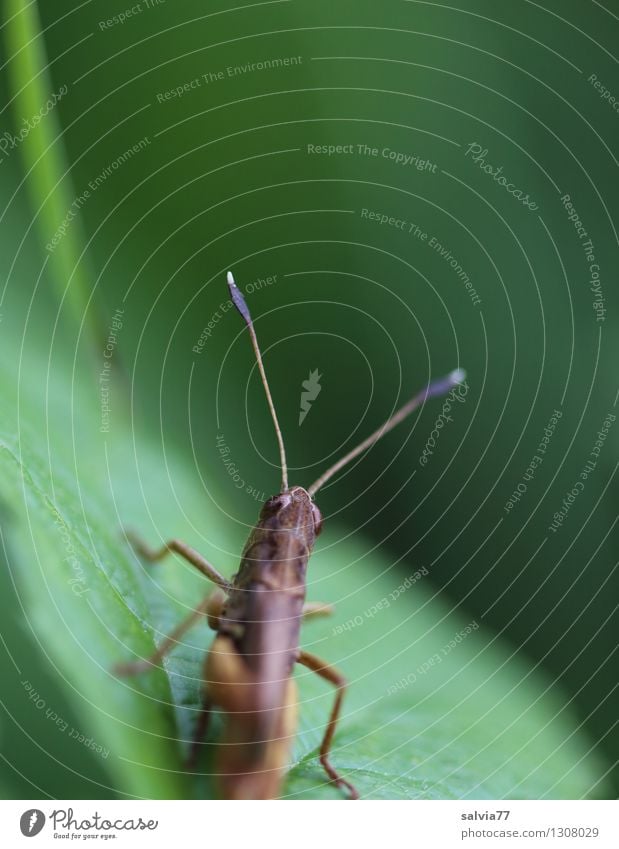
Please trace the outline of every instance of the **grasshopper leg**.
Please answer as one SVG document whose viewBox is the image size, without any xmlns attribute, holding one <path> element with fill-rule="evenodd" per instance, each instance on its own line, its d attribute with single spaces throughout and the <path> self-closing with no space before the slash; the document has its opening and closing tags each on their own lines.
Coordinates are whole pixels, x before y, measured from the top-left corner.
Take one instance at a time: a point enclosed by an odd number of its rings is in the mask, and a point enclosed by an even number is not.
<svg viewBox="0 0 619 849">
<path fill-rule="evenodd" d="M 329 762 L 329 755 L 333 737 L 339 717 L 342 702 L 347 683 L 342 674 L 334 667 L 312 654 L 300 650 L 297 661 L 334 685 L 337 689 L 335 701 L 331 712 L 326 730 L 320 748 L 320 761 L 329 778 L 337 785 L 348 789 L 351 799 L 359 799 L 359 794 L 355 787 L 349 782 L 342 778 Z"/>
<path fill-rule="evenodd" d="M 117 676 L 131 676 L 147 670 L 152 666 L 157 665 L 162 659 L 179 641 L 185 632 L 203 616 L 207 615 L 212 603 L 211 596 L 207 596 L 201 604 L 196 608 L 164 639 L 159 647 L 148 658 L 137 661 L 115 664 L 114 671 Z"/>
<path fill-rule="evenodd" d="M 334 614 L 334 607 L 328 603 L 320 602 L 308 602 L 303 606 L 302 616 L 304 620 L 320 616 L 328 616 Z"/>
<path fill-rule="evenodd" d="M 187 617 L 179 624 L 150 657 L 139 661 L 117 664 L 114 668 L 115 675 L 128 676 L 140 673 L 159 663 L 168 651 L 174 647 L 185 632 L 203 615 L 207 615 L 210 628 L 217 630 L 222 607 L 225 599 L 225 594 L 231 585 L 210 563 L 191 547 L 176 539 L 172 539 L 159 549 L 152 549 L 131 531 L 125 531 L 125 535 L 135 552 L 148 561 L 155 562 L 162 559 L 170 552 L 178 553 L 201 572 L 206 577 L 217 585 L 218 589 L 210 595 Z"/>
<path fill-rule="evenodd" d="M 197 720 L 193 738 L 187 758 L 185 762 L 185 770 L 192 771 L 196 769 L 200 752 L 200 748 L 203 744 L 208 728 L 212 706 L 205 693 L 203 697 L 200 712 Z"/>
<path fill-rule="evenodd" d="M 177 553 L 196 568 L 206 577 L 225 591 L 230 589 L 231 583 L 225 578 L 197 551 L 178 539 L 173 539 L 167 542 L 159 549 L 152 548 L 131 531 L 125 530 L 125 536 L 136 553 L 149 562 L 156 562 L 163 559 L 166 555 L 172 552 Z"/>
</svg>

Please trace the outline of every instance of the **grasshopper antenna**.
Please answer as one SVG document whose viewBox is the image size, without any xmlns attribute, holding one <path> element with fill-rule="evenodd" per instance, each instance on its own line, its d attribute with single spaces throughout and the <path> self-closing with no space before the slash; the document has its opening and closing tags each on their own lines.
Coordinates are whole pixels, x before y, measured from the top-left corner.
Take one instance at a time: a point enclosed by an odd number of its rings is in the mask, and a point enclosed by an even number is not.
<svg viewBox="0 0 619 849">
<path fill-rule="evenodd" d="M 454 387 L 464 382 L 466 378 L 466 372 L 462 369 L 456 369 L 446 376 L 430 383 L 427 387 L 412 398 L 367 438 L 323 473 L 307 490 L 312 497 L 329 479 L 354 458 L 371 446 L 419 407 L 428 397 L 439 396 L 444 394 Z"/>
<path fill-rule="evenodd" d="M 279 446 L 282 475 L 281 491 L 285 493 L 288 489 L 288 480 L 286 456 L 283 438 L 263 365 L 262 358 L 249 309 L 241 292 L 236 285 L 232 273 L 228 270 L 227 277 L 227 283 L 232 301 L 247 325 L 258 366 L 274 425 Z"/>
</svg>

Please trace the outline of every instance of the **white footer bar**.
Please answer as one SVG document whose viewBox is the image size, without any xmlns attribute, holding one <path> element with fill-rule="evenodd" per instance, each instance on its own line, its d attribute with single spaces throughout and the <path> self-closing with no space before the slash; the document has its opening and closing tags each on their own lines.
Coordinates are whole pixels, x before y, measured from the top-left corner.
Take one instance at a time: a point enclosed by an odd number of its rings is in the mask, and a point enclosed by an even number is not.
<svg viewBox="0 0 619 849">
<path fill-rule="evenodd" d="M 234 802 L 213 801 L 57 801 L 27 800 L 19 801 L 0 801 L 0 845 L 4 847 L 38 847 L 76 845 L 186 849 L 234 849 L 266 846 L 270 849 L 298 849 L 302 847 L 368 847 L 372 849 L 444 847 L 549 847 L 609 849 L 619 848 L 619 803 L 612 801 L 333 801 Z"/>
</svg>

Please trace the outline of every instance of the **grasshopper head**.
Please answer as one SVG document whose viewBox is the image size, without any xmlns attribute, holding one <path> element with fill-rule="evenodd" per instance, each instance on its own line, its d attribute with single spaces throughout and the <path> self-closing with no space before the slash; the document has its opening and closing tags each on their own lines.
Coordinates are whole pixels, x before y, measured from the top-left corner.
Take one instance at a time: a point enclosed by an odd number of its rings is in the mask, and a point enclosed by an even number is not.
<svg viewBox="0 0 619 849">
<path fill-rule="evenodd" d="M 322 516 L 320 510 L 314 503 L 307 490 L 300 486 L 294 486 L 287 490 L 271 497 L 264 505 L 261 512 L 260 523 L 264 526 L 292 529 L 307 536 L 310 546 L 322 528 Z"/>
</svg>

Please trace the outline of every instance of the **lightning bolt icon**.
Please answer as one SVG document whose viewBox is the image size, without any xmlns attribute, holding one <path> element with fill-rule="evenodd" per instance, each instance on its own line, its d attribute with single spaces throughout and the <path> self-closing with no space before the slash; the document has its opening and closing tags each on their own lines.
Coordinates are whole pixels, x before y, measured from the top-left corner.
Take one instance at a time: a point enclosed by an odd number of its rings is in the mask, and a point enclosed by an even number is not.
<svg viewBox="0 0 619 849">
<path fill-rule="evenodd" d="M 32 830 L 38 819 L 37 811 L 33 811 L 30 817 L 29 826 L 29 833 L 33 831 Z"/>
<path fill-rule="evenodd" d="M 302 382 L 302 388 L 306 391 L 302 391 L 300 403 L 299 426 L 302 424 L 310 409 L 313 401 L 315 401 L 321 390 L 320 380 L 322 375 L 318 373 L 318 369 L 309 372 L 309 378 Z"/>
</svg>

